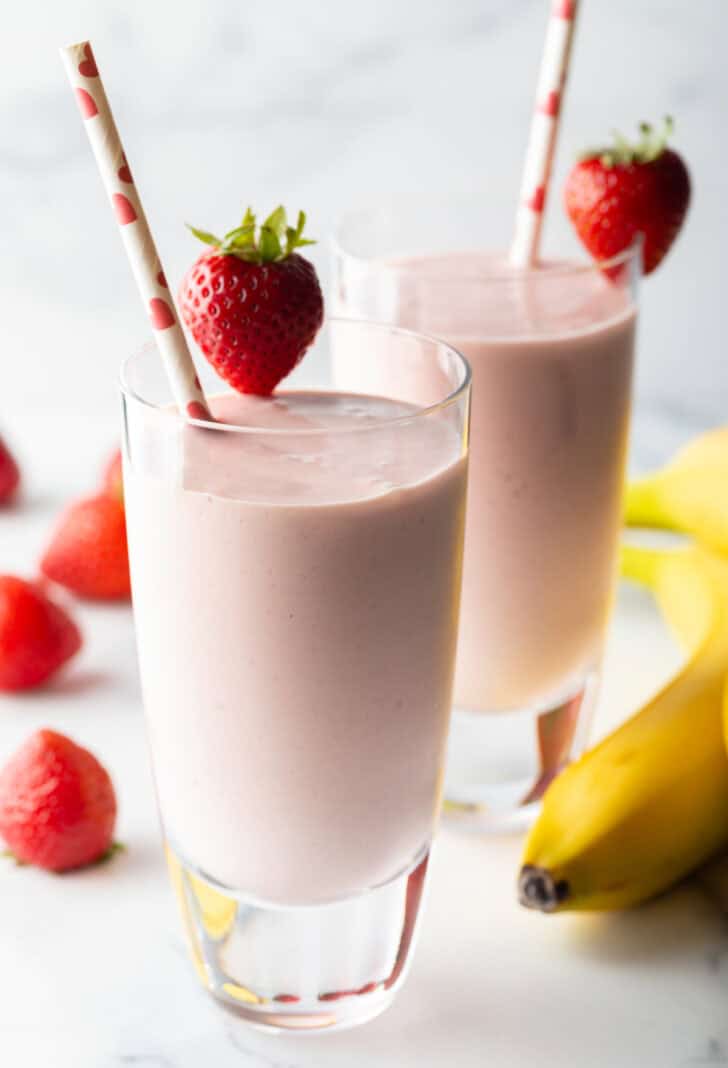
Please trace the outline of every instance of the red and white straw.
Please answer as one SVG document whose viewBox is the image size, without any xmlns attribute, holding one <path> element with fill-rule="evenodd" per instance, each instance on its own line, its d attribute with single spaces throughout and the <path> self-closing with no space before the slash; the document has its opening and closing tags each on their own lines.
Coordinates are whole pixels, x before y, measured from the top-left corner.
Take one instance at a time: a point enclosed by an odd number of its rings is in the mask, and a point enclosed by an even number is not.
<svg viewBox="0 0 728 1068">
<path fill-rule="evenodd" d="M 577 0 L 551 0 L 552 5 L 541 63 L 535 109 L 532 120 L 524 167 L 514 236 L 510 252 L 510 261 L 513 266 L 523 268 L 534 265 L 538 259 L 542 222 L 558 131 L 559 118 L 567 76 L 577 8 Z"/>
<path fill-rule="evenodd" d="M 178 317 L 106 95 L 90 43 L 84 41 L 61 49 L 61 53 L 68 77 L 75 94 L 101 177 L 109 197 L 139 291 L 149 315 L 156 343 L 161 354 L 177 407 L 191 419 L 212 419 Z"/>
</svg>

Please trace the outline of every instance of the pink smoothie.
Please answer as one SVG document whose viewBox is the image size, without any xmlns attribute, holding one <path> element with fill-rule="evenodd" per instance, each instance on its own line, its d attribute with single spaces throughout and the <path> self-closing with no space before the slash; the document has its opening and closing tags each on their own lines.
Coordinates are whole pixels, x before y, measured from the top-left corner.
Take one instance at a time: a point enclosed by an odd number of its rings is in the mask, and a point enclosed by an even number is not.
<svg viewBox="0 0 728 1068">
<path fill-rule="evenodd" d="M 300 392 L 265 399 L 227 395 L 212 399 L 213 414 L 231 424 L 269 429 L 268 434 L 180 429 L 175 414 L 157 411 L 149 418 L 168 421 L 170 440 L 167 458 L 144 456 L 143 441 L 125 466 L 125 486 L 141 676 L 160 806 L 168 840 L 189 865 L 254 899 L 285 904 L 317 903 L 344 897 L 391 878 L 428 846 L 438 805 L 450 706 L 464 527 L 466 471 L 462 443 L 446 420 L 429 416 L 381 425 L 381 421 L 412 415 L 412 406 L 377 398 Z"/>
<path fill-rule="evenodd" d="M 612 596 L 627 442 L 636 312 L 628 294 L 596 271 L 565 272 L 562 264 L 547 265 L 534 276 L 512 274 L 505 282 L 493 277 L 508 270 L 495 258 L 474 253 L 384 262 L 376 284 L 387 291 L 392 322 L 443 338 L 467 356 L 473 373 L 470 467 L 462 603 L 454 701 L 459 707 L 479 711 L 515 710 L 573 692 L 600 656 Z M 345 370 L 349 387 L 398 392 L 390 363 L 360 352 Z M 422 399 L 438 387 L 420 369 Z M 357 314 L 344 297 L 340 314 Z"/>
</svg>

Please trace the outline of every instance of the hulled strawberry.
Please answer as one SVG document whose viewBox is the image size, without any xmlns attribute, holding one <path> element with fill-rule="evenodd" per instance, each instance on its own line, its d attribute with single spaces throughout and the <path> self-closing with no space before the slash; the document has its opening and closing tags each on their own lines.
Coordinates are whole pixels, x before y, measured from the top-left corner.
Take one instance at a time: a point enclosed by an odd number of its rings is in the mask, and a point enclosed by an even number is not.
<svg viewBox="0 0 728 1068">
<path fill-rule="evenodd" d="M 74 869 L 100 859 L 111 850 L 117 807 L 113 785 L 107 772 L 94 755 L 60 733 L 44 729 L 32 735 L 0 772 L 0 834 L 15 857 L 21 862 L 58 872 Z"/>
<path fill-rule="evenodd" d="M 667 117 L 660 132 L 645 122 L 640 125 L 641 138 L 635 146 L 616 134 L 614 146 L 587 152 L 573 168 L 567 178 L 564 192 L 566 209 L 584 245 L 596 259 L 609 259 L 629 247 L 639 233 L 643 235 L 643 270 L 647 275 L 658 266 L 674 241 L 682 225 L 690 200 L 690 180 L 687 168 L 679 154 L 666 146 L 673 127 L 672 121 Z"/>
<path fill-rule="evenodd" d="M 130 596 L 130 579 L 124 505 L 119 497 L 102 493 L 73 502 L 61 516 L 40 563 L 41 572 L 47 578 L 65 587 L 81 598 L 107 600 L 128 600 Z"/>
<path fill-rule="evenodd" d="M 191 227 L 193 234 L 211 247 L 200 255 L 184 278 L 178 295 L 181 314 L 201 350 L 220 376 L 238 392 L 268 395 L 296 366 L 316 336 L 323 319 L 323 299 L 315 268 L 295 249 L 314 243 L 303 237 L 305 215 L 300 211 L 295 228 L 288 226 L 284 207 L 278 207 L 258 228 L 255 215 L 248 209 L 240 226 L 227 233 L 223 239 Z"/>
<path fill-rule="evenodd" d="M 0 691 L 8 692 L 26 690 L 42 684 L 76 654 L 81 647 L 82 641 L 79 629 L 64 609 L 49 598 L 37 585 L 12 575 L 0 575 Z"/>
</svg>

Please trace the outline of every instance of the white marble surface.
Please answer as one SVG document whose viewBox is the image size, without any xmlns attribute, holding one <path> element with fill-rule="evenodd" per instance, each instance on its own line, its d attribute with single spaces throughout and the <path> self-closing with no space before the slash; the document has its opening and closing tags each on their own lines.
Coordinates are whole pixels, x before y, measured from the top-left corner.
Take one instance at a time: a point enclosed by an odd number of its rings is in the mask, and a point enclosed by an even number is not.
<svg viewBox="0 0 728 1068">
<path fill-rule="evenodd" d="M 23 507 L 0 517 L 0 570 L 32 571 L 52 514 L 69 495 L 87 488 L 116 434 L 115 372 L 120 360 L 145 337 L 145 323 L 56 53 L 58 43 L 92 37 L 171 278 L 177 280 L 195 251 L 181 220 L 214 228 L 235 217 L 243 203 L 304 205 L 324 239 L 342 208 L 388 191 L 478 189 L 504 212 L 512 208 L 547 3 L 540 0 L 279 1 L 193 0 L 27 0 L 3 12 L 4 45 L 0 76 L 0 214 L 5 254 L 0 260 L 0 427 L 13 441 L 28 475 Z M 692 884 L 648 907 L 624 916 L 544 918 L 517 909 L 512 886 L 520 847 L 518 839 L 484 840 L 444 830 L 439 839 L 426 924 L 409 982 L 391 1011 L 363 1031 L 327 1038 L 274 1040 L 253 1034 L 221 1012 L 201 993 L 187 961 L 161 858 L 141 719 L 130 616 L 126 608 L 80 610 L 88 643 L 67 676 L 44 693 L 0 702 L 0 759 L 41 724 L 67 731 L 97 751 L 113 771 L 121 801 L 119 833 L 129 850 L 106 867 L 63 878 L 0 864 L 0 1063 L 20 1068 L 104 1068 L 108 1066 L 286 1068 L 297 1066 L 440 1066 L 662 1068 L 728 1063 L 728 920 L 704 892 Z M 580 147 L 614 126 L 670 111 L 679 118 L 679 141 L 693 169 L 697 197 L 685 233 L 665 269 L 645 285 L 634 461 L 640 467 L 659 460 L 698 427 L 723 420 L 728 386 L 722 268 L 726 231 L 724 128 L 728 75 L 720 44 L 728 28 L 726 0 L 585 0 L 557 174 Z M 604 731 L 655 686 L 675 662 L 674 652 L 641 596 L 624 594 L 597 728 Z M 565 236 L 555 197 L 547 229 L 552 248 Z M 313 253 L 326 273 L 325 243 Z"/>
<path fill-rule="evenodd" d="M 79 608 L 87 640 L 83 654 L 65 676 L 43 693 L 1 700 L 0 753 L 4 759 L 36 726 L 49 725 L 73 735 L 97 752 L 112 771 L 121 803 L 118 835 L 128 848 L 105 866 L 61 877 L 0 863 L 0 1063 L 17 1068 L 199 1068 L 345 1068 L 470 1068 L 486 1063 L 502 1068 L 560 1068 L 585 1064 L 598 1068 L 684 1068 L 728 1063 L 728 915 L 693 883 L 650 905 L 625 915 L 546 917 L 521 910 L 515 900 L 514 880 L 521 844 L 518 838 L 488 839 L 443 827 L 438 840 L 422 937 L 408 982 L 389 1012 L 362 1030 L 322 1037 L 278 1038 L 258 1035 L 222 1011 L 201 991 L 187 957 L 161 853 L 143 731 L 129 609 Z M 604 696 L 596 727 L 602 733 L 647 695 L 679 661 L 646 596 L 625 588 L 612 637 Z M 56 495 L 47 501 L 39 491 L 16 512 L 1 516 L 3 567 L 24 569 L 44 538 Z M 38 481 L 44 467 L 37 457 Z"/>
</svg>

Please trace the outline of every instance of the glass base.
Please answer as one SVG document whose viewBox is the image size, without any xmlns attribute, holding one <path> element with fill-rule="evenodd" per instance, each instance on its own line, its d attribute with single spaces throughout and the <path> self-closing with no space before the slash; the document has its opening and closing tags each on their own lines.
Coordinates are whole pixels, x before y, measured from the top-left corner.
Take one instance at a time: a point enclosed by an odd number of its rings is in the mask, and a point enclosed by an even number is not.
<svg viewBox="0 0 728 1068">
<path fill-rule="evenodd" d="M 573 688 L 543 704 L 508 712 L 476 712 L 454 708 L 450 735 L 445 783 L 444 817 L 473 829 L 496 832 L 518 831 L 529 827 L 538 813 L 542 796 L 550 783 L 564 766 L 580 754 L 586 746 L 597 695 L 599 678 L 597 670 L 592 670 Z"/>
<path fill-rule="evenodd" d="M 296 906 L 267 905 L 211 881 L 180 858 L 167 844 L 167 855 L 172 881 L 180 905 L 196 971 L 206 989 L 229 1010 L 264 1031 L 330 1031 L 356 1026 L 377 1016 L 388 1007 L 405 976 L 415 938 L 429 856 L 429 847 L 405 870 L 390 881 L 353 898 L 322 905 Z"/>
</svg>

